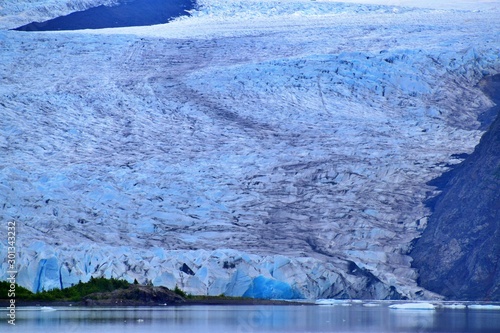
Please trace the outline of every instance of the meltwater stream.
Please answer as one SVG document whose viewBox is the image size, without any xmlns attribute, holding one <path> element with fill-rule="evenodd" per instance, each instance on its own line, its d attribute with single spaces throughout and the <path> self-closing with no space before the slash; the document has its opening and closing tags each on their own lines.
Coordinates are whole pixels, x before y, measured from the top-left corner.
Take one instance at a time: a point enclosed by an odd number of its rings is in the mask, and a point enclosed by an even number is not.
<svg viewBox="0 0 500 333">
<path fill-rule="evenodd" d="M 59 17 L 43 22 L 35 22 L 19 27 L 13 30 L 28 31 L 46 31 L 69 30 L 94 29 L 133 26 L 142 26 L 166 23 L 179 16 L 188 15 L 187 11 L 193 9 L 195 5 L 195 0 L 122 0 L 117 6 L 105 6 L 103 5 L 67 15 Z"/>
</svg>

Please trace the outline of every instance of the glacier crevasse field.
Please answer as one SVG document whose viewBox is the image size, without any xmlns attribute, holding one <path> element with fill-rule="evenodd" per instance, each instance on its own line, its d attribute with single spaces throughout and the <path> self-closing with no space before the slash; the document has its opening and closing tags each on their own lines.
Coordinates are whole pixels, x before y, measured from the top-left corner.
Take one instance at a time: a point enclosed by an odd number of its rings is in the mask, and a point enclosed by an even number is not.
<svg viewBox="0 0 500 333">
<path fill-rule="evenodd" d="M 183 288 L 187 293 L 275 298 L 425 298 L 440 297 L 416 285 L 417 274 L 407 253 L 424 228 L 430 212 L 424 201 L 439 192 L 427 183 L 463 160 L 463 154 L 471 153 L 487 127 L 478 120 L 494 104 L 481 90 L 482 77 L 500 73 L 499 9 L 433 9 L 320 1 L 227 1 L 203 0 L 191 17 L 156 26 L 65 32 L 25 33 L 5 30 L 20 22 L 19 15 L 5 15 L 0 33 L 0 199 L 0 233 L 6 235 L 7 221 L 17 221 L 18 283 L 35 291 L 66 287 L 97 275 Z M 7 279 L 7 242 L 0 239 L 0 279 Z"/>
</svg>

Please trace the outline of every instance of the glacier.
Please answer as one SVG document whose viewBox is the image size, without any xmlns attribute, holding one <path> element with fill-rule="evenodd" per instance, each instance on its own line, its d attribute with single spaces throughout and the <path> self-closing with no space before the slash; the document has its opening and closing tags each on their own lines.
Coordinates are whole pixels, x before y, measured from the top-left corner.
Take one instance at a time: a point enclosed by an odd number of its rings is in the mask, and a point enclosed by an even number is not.
<svg viewBox="0 0 500 333">
<path fill-rule="evenodd" d="M 499 7 L 449 8 L 422 8 L 375 4 L 339 3 L 331 1 L 230 1 L 202 0 L 191 16 L 156 26 L 60 32 L 20 32 L 7 30 L 24 19 L 19 8 L 29 8 L 48 18 L 45 8 L 62 5 L 64 1 L 39 1 L 19 7 L 6 2 L 0 22 L 0 76 L 0 151 L 0 234 L 7 235 L 7 221 L 17 221 L 17 282 L 34 291 L 66 287 L 94 276 L 116 277 L 175 288 L 194 294 L 275 298 L 428 299 L 441 297 L 420 287 L 408 252 L 425 227 L 430 212 L 424 201 L 439 192 L 427 183 L 463 160 L 463 154 L 472 153 L 486 127 L 477 119 L 495 104 L 480 88 L 483 77 L 500 73 Z M 7 237 L 0 240 L 0 279 L 7 279 Z M 101 5 L 105 1 L 66 1 L 76 6 Z"/>
</svg>

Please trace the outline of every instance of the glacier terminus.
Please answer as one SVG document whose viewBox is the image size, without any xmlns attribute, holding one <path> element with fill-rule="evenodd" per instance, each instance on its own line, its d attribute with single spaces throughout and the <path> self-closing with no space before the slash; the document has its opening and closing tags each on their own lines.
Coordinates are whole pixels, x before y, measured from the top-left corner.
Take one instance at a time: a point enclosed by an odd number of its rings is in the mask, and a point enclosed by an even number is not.
<svg viewBox="0 0 500 333">
<path fill-rule="evenodd" d="M 17 283 L 33 291 L 63 288 L 101 275 L 181 289 L 190 294 L 283 298 L 441 299 L 442 295 L 421 287 L 409 252 L 426 227 L 432 213 L 425 201 L 439 194 L 439 188 L 428 183 L 463 161 L 474 149 L 493 120 L 487 113 L 496 103 L 482 90 L 485 78 L 500 74 L 500 4 L 494 1 L 460 2 L 457 8 L 416 1 L 347 1 L 199 0 L 189 15 L 161 25 L 57 32 L 25 32 L 8 30 L 35 20 L 41 21 L 82 9 L 119 2 L 100 0 L 6 1 L 0 9 L 0 235 L 7 235 L 7 221 L 17 221 Z M 7 237 L 0 239 L 0 279 L 7 279 Z"/>
</svg>

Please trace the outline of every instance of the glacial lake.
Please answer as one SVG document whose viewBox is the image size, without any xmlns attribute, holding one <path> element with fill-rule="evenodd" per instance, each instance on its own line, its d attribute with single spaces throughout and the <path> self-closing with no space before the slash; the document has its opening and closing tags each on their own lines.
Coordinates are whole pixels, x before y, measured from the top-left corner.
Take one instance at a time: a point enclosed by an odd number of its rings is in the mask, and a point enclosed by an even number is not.
<svg viewBox="0 0 500 333">
<path fill-rule="evenodd" d="M 500 332 L 500 311 L 481 309 L 454 309 L 440 308 L 429 310 L 390 309 L 387 303 L 345 303 L 332 306 L 306 305 L 275 306 L 269 305 L 256 306 L 252 305 L 220 306 L 208 305 L 149 307 L 96 308 L 82 307 L 55 307 L 51 309 L 36 307 L 16 308 L 16 326 L 8 325 L 6 317 L 7 311 L 3 307 L 1 311 L 3 319 L 0 325 L 0 332 L 16 332 L 29 333 L 33 332 L 68 333 L 74 332 L 97 333 L 125 333 L 129 332 L 154 333 L 164 332 L 175 333 L 192 333 L 282 332 L 437 332 L 467 332 L 496 333 Z"/>
</svg>

